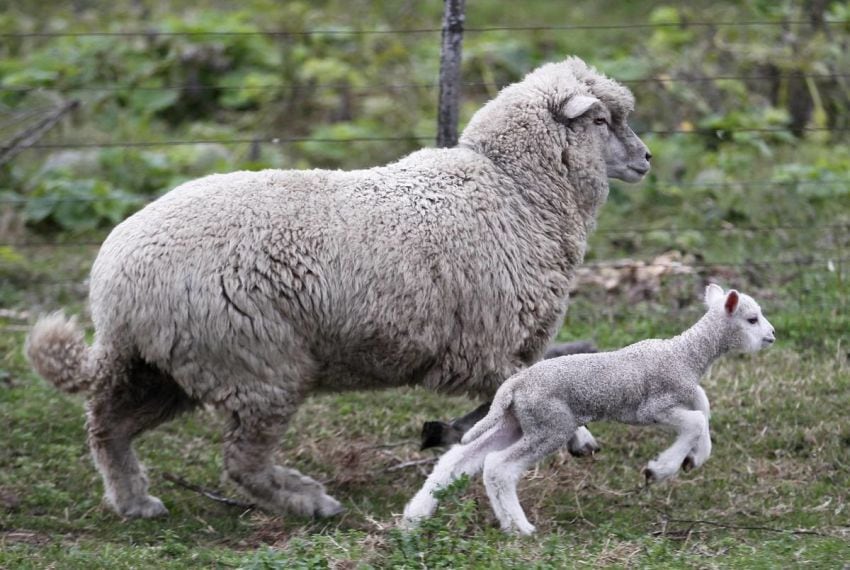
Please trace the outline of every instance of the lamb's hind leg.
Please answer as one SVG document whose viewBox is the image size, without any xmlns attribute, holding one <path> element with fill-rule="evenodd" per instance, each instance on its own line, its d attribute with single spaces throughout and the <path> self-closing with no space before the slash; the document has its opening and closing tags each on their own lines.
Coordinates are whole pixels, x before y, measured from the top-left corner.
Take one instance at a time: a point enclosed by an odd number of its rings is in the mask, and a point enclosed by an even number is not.
<svg viewBox="0 0 850 570">
<path fill-rule="evenodd" d="M 503 450 L 487 455 L 484 466 L 484 480 L 489 500 L 504 532 L 518 532 L 524 535 L 532 534 L 536 529 L 528 520 L 523 511 L 518 499 L 516 488 L 519 478 L 531 466 L 543 458 L 566 445 L 577 429 L 576 423 L 570 410 L 564 406 L 553 403 L 547 406 L 541 406 L 525 410 L 530 415 L 522 419 L 520 425 L 523 435 L 517 442 Z"/>
<path fill-rule="evenodd" d="M 442 456 L 423 486 L 404 508 L 404 522 L 409 527 L 432 515 L 437 505 L 437 500 L 434 496 L 435 491 L 448 485 L 463 474 L 473 476 L 482 470 L 486 455 L 490 452 L 503 449 L 518 440 L 521 434 L 514 418 L 505 415 L 501 424 L 468 444 L 457 444 Z"/>
<path fill-rule="evenodd" d="M 140 361 L 136 361 L 116 377 L 107 379 L 103 384 L 94 388 L 92 396 L 87 403 L 87 419 L 88 439 L 94 461 L 103 478 L 107 503 L 119 514 L 126 517 L 153 517 L 167 514 L 167 510 L 159 499 L 148 494 L 148 479 L 131 446 L 132 440 L 141 433 L 173 417 L 182 411 L 192 408 L 195 404 L 169 376 Z"/>
<path fill-rule="evenodd" d="M 297 514 L 307 516 L 330 516 L 340 513 L 343 509 L 338 501 L 326 494 L 321 484 L 293 469 L 275 465 L 272 459 L 273 452 L 289 418 L 295 410 L 295 406 L 289 406 L 273 408 L 266 406 L 266 410 L 262 411 L 256 407 L 233 413 L 231 424 L 225 436 L 224 451 L 224 462 L 227 475 L 259 506 L 272 512 Z M 270 414 L 269 409 L 276 409 Z"/>
</svg>

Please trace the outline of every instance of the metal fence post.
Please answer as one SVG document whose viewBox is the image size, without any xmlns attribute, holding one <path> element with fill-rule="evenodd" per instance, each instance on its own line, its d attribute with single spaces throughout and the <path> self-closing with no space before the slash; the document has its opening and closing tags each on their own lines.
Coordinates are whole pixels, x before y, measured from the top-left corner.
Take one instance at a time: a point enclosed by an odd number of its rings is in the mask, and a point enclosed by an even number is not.
<svg viewBox="0 0 850 570">
<path fill-rule="evenodd" d="M 442 28 L 442 38 L 439 81 L 440 85 L 438 112 L 437 139 L 436 143 L 438 147 L 454 147 L 458 141 L 458 129 L 462 48 L 465 0 L 444 0 L 444 14 Z"/>
</svg>

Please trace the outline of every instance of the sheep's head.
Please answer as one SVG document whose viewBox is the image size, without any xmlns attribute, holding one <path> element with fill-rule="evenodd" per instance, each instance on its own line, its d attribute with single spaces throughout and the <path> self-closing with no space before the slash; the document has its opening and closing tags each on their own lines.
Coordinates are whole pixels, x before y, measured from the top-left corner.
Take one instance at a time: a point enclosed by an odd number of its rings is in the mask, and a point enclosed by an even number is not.
<svg viewBox="0 0 850 570">
<path fill-rule="evenodd" d="M 638 182 L 649 171 L 651 154 L 645 144 L 633 131 L 627 123 L 627 112 L 616 105 L 606 105 L 597 97 L 591 95 L 575 94 L 554 111 L 554 119 L 578 136 L 586 145 L 590 140 L 599 149 L 604 160 L 607 177 L 630 182 Z M 564 149 L 561 159 L 567 163 L 569 149 Z"/>
<path fill-rule="evenodd" d="M 743 352 L 755 352 L 772 344 L 775 340 L 775 329 L 764 316 L 758 303 L 751 297 L 732 289 L 727 292 L 717 285 L 711 284 L 706 288 L 705 299 L 707 307 L 719 315 L 723 324 L 729 348 L 734 351 Z"/>
<path fill-rule="evenodd" d="M 603 199 L 607 192 L 607 178 L 614 178 L 637 183 L 649 170 L 650 151 L 628 125 L 627 119 L 634 106 L 634 98 L 628 89 L 589 67 L 580 59 L 572 57 L 560 63 L 547 64 L 531 72 L 523 81 L 507 87 L 474 116 L 461 137 L 461 145 L 473 148 L 517 174 L 540 178 L 544 173 L 557 178 L 568 178 L 576 189 L 591 183 Z"/>
</svg>

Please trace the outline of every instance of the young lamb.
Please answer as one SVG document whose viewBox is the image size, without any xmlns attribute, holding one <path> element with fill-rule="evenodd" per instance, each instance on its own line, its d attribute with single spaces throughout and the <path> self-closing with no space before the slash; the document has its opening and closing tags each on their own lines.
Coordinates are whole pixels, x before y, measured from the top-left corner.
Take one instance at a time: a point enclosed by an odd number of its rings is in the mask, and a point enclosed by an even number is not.
<svg viewBox="0 0 850 570">
<path fill-rule="evenodd" d="M 506 378 L 537 361 L 562 322 L 574 273 L 583 259 L 587 237 L 608 192 L 608 177 L 635 182 L 649 171 L 649 150 L 626 124 L 634 102 L 630 91 L 573 57 L 563 62 L 542 66 L 486 104 L 469 122 L 456 149 L 423 149 L 387 166 L 351 172 L 270 170 L 214 175 L 183 184 L 118 225 L 105 241 L 90 273 L 90 307 L 96 335 L 90 347 L 78 326 L 58 313 L 36 323 L 25 348 L 34 369 L 62 389 L 88 392 L 87 423 L 93 458 L 103 477 L 107 502 L 123 517 L 149 517 L 167 513 L 160 499 L 148 495 L 148 482 L 130 444 L 137 435 L 202 402 L 221 410 L 230 419 L 223 452 L 226 473 L 255 503 L 271 511 L 326 516 L 342 510 L 317 481 L 272 462 L 272 453 L 284 428 L 305 397 L 314 392 L 415 385 L 489 399 Z"/>
<path fill-rule="evenodd" d="M 489 414 L 467 432 L 462 441 L 443 456 L 426 482 L 405 508 L 404 519 L 409 526 L 432 514 L 437 504 L 432 492 L 463 474 L 474 475 L 483 468 L 487 494 L 503 530 L 527 535 L 534 532 L 518 501 L 515 487 L 522 473 L 540 459 L 564 446 L 579 426 L 598 420 L 611 420 L 638 425 L 660 424 L 674 429 L 679 434 L 673 445 L 648 464 L 644 471 L 648 482 L 662 481 L 675 475 L 680 467 L 686 471 L 701 466 L 710 456 L 709 402 L 698 382 L 714 360 L 727 352 L 754 352 L 773 343 L 775 331 L 752 298 L 731 289 L 728 293 L 712 283 L 705 291 L 706 314 L 694 325 L 680 335 L 666 340 L 646 340 L 613 352 L 576 355 L 542 361 L 507 380 L 497 392 Z"/>
</svg>

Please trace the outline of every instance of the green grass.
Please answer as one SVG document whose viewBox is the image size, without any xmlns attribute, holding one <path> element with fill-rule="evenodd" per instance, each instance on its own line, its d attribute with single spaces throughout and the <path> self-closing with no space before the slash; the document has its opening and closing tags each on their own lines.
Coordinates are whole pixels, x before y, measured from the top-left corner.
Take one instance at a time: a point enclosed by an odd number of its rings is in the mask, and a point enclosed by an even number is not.
<svg viewBox="0 0 850 570">
<path fill-rule="evenodd" d="M 850 405 L 850 375 L 846 339 L 824 333 L 823 322 L 804 321 L 793 309 L 768 316 L 800 328 L 798 336 L 780 333 L 778 346 L 753 356 L 728 358 L 718 363 L 703 382 L 713 406 L 714 455 L 702 469 L 649 489 L 642 487 L 641 466 L 669 442 L 670 434 L 613 424 L 591 426 L 604 451 L 591 459 L 577 460 L 559 452 L 528 473 L 520 486 L 520 498 L 539 534 L 531 539 L 509 538 L 498 532 L 479 478 L 462 482 L 452 488 L 435 518 L 414 533 L 397 529 L 398 514 L 421 483 L 430 463 L 398 466 L 435 457 L 434 453 L 417 451 L 417 434 L 423 420 L 457 415 L 469 410 L 470 402 L 413 389 L 322 396 L 309 399 L 282 440 L 278 459 L 320 479 L 348 510 L 342 517 L 323 521 L 278 516 L 219 503 L 165 479 L 167 473 L 234 498 L 236 489 L 220 479 L 222 420 L 209 410 L 185 416 L 142 437 L 136 447 L 149 470 L 153 491 L 171 509 L 168 519 L 123 521 L 101 504 L 102 487 L 85 448 L 83 400 L 59 394 L 29 371 L 21 354 L 24 327 L 9 321 L 0 339 L 0 415 L 4 432 L 0 444 L 0 568 L 210 568 L 381 568 L 385 567 L 606 568 L 769 568 L 784 567 L 833 568 L 850 559 L 850 427 L 845 418 Z M 698 305 L 670 314 L 652 302 L 614 305 L 578 295 L 565 339 L 592 334 L 602 347 L 613 347 L 647 336 L 669 334 L 700 311 Z"/>
</svg>

